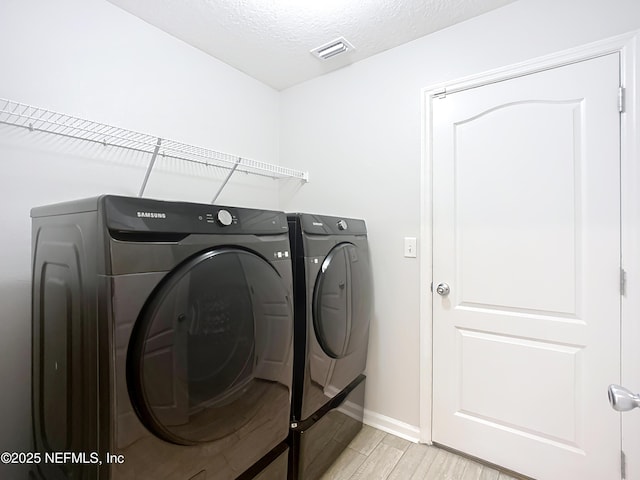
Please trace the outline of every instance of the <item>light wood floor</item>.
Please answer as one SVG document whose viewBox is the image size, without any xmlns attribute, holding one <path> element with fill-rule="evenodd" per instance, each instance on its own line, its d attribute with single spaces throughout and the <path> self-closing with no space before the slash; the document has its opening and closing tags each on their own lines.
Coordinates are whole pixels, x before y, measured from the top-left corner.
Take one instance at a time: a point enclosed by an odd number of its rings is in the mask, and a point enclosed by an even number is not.
<svg viewBox="0 0 640 480">
<path fill-rule="evenodd" d="M 517 480 L 512 477 L 491 468 L 436 447 L 413 443 L 365 425 L 362 430 L 353 440 L 348 447 L 320 480 L 466 480 Z"/>
</svg>

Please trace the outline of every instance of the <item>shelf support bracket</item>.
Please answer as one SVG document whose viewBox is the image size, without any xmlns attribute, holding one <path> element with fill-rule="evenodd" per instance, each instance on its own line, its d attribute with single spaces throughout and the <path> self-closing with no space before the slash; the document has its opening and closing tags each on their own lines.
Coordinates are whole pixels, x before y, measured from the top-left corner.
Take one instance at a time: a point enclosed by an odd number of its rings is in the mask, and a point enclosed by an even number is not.
<svg viewBox="0 0 640 480">
<path fill-rule="evenodd" d="M 242 159 L 241 157 L 238 157 L 233 166 L 230 170 L 223 182 L 220 186 L 213 198 L 210 204 L 214 204 L 227 184 L 233 174 L 241 163 Z"/>
<path fill-rule="evenodd" d="M 148 166 L 138 197 L 142 197 L 144 193 L 148 180 L 155 163 L 161 144 L 161 138 L 158 138 L 156 145 L 153 152 L 152 157 Z"/>
</svg>

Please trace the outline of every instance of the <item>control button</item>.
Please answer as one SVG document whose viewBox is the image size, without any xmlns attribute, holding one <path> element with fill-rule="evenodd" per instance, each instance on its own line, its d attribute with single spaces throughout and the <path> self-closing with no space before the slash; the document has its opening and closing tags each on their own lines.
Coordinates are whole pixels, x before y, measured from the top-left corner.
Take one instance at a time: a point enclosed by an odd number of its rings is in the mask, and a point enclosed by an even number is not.
<svg viewBox="0 0 640 480">
<path fill-rule="evenodd" d="M 227 210 L 222 209 L 218 211 L 217 216 L 218 223 L 223 226 L 228 226 L 232 224 L 233 220 L 231 213 Z"/>
<path fill-rule="evenodd" d="M 347 222 L 344 220 L 340 220 L 337 222 L 337 226 L 339 230 L 346 230 L 348 227 Z"/>
</svg>

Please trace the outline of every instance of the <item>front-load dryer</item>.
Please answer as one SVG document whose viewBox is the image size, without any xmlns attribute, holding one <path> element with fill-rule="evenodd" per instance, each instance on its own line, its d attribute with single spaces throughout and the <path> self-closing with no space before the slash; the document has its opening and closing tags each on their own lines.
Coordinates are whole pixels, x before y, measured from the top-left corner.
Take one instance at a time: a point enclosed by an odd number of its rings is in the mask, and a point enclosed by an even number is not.
<svg viewBox="0 0 640 480">
<path fill-rule="evenodd" d="M 287 468 L 293 334 L 292 279 L 286 215 L 279 212 L 114 196 L 100 197 L 33 209 L 33 438 L 40 460 L 30 475 L 43 479 L 158 480 L 286 479 Z"/>
<path fill-rule="evenodd" d="M 313 480 L 320 477 L 339 455 L 362 427 L 364 407 L 365 372 L 372 305 L 372 282 L 366 226 L 364 220 L 298 213 L 288 215 L 290 241 L 293 255 L 294 285 L 294 376 L 292 395 L 292 418 L 289 478 L 293 480 Z"/>
</svg>

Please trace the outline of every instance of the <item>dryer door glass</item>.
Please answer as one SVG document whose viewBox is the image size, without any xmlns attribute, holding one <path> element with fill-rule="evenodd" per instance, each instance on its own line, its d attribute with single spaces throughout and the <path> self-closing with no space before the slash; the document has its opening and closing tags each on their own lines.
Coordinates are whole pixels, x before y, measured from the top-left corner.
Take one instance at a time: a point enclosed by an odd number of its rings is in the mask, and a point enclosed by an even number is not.
<svg viewBox="0 0 640 480">
<path fill-rule="evenodd" d="M 313 320 L 316 336 L 320 345 L 328 356 L 338 359 L 344 357 L 363 347 L 367 339 L 371 308 L 372 294 L 370 267 L 366 253 L 351 243 L 341 243 L 334 247 L 324 260 L 314 288 L 313 305 Z"/>
<path fill-rule="evenodd" d="M 129 390 L 136 411 L 147 428 L 165 440 L 181 444 L 192 444 L 210 441 L 253 429 L 248 423 L 254 421 L 264 423 L 265 415 L 280 415 L 282 410 L 287 410 L 291 375 L 289 361 L 292 333 L 292 309 L 286 286 L 275 268 L 260 256 L 241 249 L 225 248 L 202 253 L 188 260 L 167 275 L 147 302 L 134 328 L 127 361 Z"/>
</svg>

